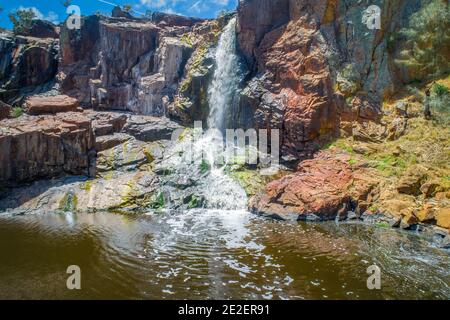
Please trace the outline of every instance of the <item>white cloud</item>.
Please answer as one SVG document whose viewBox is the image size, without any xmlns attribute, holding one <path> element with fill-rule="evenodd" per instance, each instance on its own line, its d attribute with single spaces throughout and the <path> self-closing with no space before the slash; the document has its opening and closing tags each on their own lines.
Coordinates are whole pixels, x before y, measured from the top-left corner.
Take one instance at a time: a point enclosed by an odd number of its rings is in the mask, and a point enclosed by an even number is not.
<svg viewBox="0 0 450 320">
<path fill-rule="evenodd" d="M 140 0 L 141 4 L 150 7 L 161 8 L 166 6 L 166 0 Z"/>
</svg>

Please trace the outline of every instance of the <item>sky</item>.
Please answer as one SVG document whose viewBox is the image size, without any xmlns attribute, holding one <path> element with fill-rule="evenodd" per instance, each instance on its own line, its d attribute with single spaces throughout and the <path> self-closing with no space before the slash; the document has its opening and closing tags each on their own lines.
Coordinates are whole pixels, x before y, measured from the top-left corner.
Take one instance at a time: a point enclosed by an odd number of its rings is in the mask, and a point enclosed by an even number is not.
<svg viewBox="0 0 450 320">
<path fill-rule="evenodd" d="M 165 12 L 203 18 L 214 18 L 222 10 L 230 11 L 236 8 L 238 0 L 72 0 L 71 3 L 80 7 L 82 15 L 89 15 L 99 11 L 103 13 L 110 13 L 115 4 L 120 5 L 128 4 L 132 5 L 134 15 L 144 14 L 148 10 Z M 8 18 L 8 14 L 18 9 L 31 8 L 35 13 L 38 18 L 45 19 L 57 23 L 65 20 L 67 16 L 66 9 L 63 5 L 64 0 L 0 0 L 0 8 L 4 8 L 0 15 L 0 27 L 11 29 L 12 25 Z"/>
</svg>

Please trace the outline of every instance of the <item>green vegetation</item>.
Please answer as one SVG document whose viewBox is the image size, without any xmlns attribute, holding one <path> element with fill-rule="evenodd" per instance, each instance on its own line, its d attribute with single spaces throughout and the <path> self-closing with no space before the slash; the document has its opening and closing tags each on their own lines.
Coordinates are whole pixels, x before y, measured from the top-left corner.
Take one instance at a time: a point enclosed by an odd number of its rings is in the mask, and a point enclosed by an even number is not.
<svg viewBox="0 0 450 320">
<path fill-rule="evenodd" d="M 203 203 L 202 198 L 200 196 L 192 195 L 188 204 L 188 209 L 192 209 L 201 207 Z"/>
<path fill-rule="evenodd" d="M 159 192 L 156 196 L 154 196 L 149 207 L 155 210 L 162 209 L 164 208 L 166 203 L 165 201 L 165 197 L 163 192 Z"/>
<path fill-rule="evenodd" d="M 188 90 L 192 81 L 192 75 L 200 69 L 200 67 L 204 60 L 208 51 L 209 45 L 205 44 L 201 44 L 198 49 L 194 52 L 188 75 L 186 77 L 182 83 L 180 88 L 180 92 L 184 93 Z"/>
<path fill-rule="evenodd" d="M 122 8 L 123 11 L 127 13 L 128 13 L 132 10 L 132 6 L 129 4 L 124 4 Z"/>
<path fill-rule="evenodd" d="M 210 171 L 211 170 L 211 166 L 208 162 L 203 159 L 202 160 L 202 161 L 199 166 L 199 167 L 201 174 L 204 174 Z"/>
<path fill-rule="evenodd" d="M 381 228 L 385 228 L 387 229 L 391 228 L 390 224 L 384 221 L 378 221 L 380 222 L 376 222 L 375 225 L 376 226 Z"/>
<path fill-rule="evenodd" d="M 354 64 L 348 64 L 337 74 L 337 90 L 344 94 L 347 98 L 354 94 L 359 90 L 361 86 L 360 81 L 360 75 L 357 68 Z M 350 100 L 352 99 L 347 99 Z"/>
<path fill-rule="evenodd" d="M 10 115 L 12 118 L 16 118 L 20 117 L 23 113 L 23 109 L 19 107 L 13 107 L 11 110 Z"/>
<path fill-rule="evenodd" d="M 450 12 L 447 0 L 432 0 L 419 11 L 413 14 L 410 19 L 409 28 L 405 28 L 401 30 L 400 35 L 406 38 L 408 49 L 401 53 L 401 59 L 396 62 L 402 64 L 423 75 L 431 78 L 450 73 L 450 61 L 448 58 L 450 55 L 450 33 L 447 31 L 450 30 Z"/>
<path fill-rule="evenodd" d="M 9 13 L 9 18 L 13 24 L 13 32 L 17 34 L 18 33 L 22 33 L 28 30 L 32 27 L 33 23 L 33 21 L 36 17 L 35 12 L 31 9 L 20 9 L 22 10 L 18 10 L 14 13 Z"/>
<path fill-rule="evenodd" d="M 191 37 L 190 33 L 186 33 L 184 34 L 183 34 L 181 38 L 181 42 L 185 44 L 190 47 L 194 46 L 193 45 L 193 41 Z"/>
<path fill-rule="evenodd" d="M 63 6 L 67 8 L 71 5 L 71 0 L 62 0 L 60 1 Z"/>
<path fill-rule="evenodd" d="M 85 181 L 82 185 L 81 183 L 80 189 L 85 191 L 90 192 L 91 188 L 92 188 L 92 184 L 93 180 L 89 180 Z"/>
<path fill-rule="evenodd" d="M 437 122 L 446 125 L 450 124 L 450 92 L 449 88 L 442 84 L 437 83 L 433 85 L 431 91 L 431 95 L 429 103 L 431 108 L 434 112 L 434 117 Z"/>
<path fill-rule="evenodd" d="M 76 211 L 78 203 L 78 201 L 77 197 L 74 193 L 70 192 L 67 192 L 61 200 L 59 205 L 59 209 L 62 211 L 67 212 L 72 212 Z"/>
</svg>

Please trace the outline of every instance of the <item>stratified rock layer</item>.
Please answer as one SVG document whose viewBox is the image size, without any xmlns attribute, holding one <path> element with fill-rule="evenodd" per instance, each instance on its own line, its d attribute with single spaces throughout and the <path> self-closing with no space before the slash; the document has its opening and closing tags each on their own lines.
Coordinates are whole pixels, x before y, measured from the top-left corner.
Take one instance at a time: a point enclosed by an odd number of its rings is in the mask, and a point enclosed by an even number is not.
<svg viewBox="0 0 450 320">
<path fill-rule="evenodd" d="M 17 119 L 10 119 L 2 120 L 0 131 L 0 173 L 0 185 L 13 184 L 48 177 L 56 176 L 63 173 L 88 175 L 92 156 L 91 151 L 94 146 L 94 138 L 90 119 L 77 112 L 69 112 L 56 115 L 36 116 L 23 116 Z"/>
<path fill-rule="evenodd" d="M 73 112 L 77 111 L 79 104 L 77 100 L 68 96 L 64 95 L 59 95 L 57 96 L 34 96 L 27 98 L 24 104 L 25 109 L 27 113 L 31 115 L 52 114 L 64 112 Z"/>
<path fill-rule="evenodd" d="M 363 169 L 354 170 L 349 163 L 351 158 L 348 154 L 337 154 L 326 152 L 321 152 L 314 159 L 301 162 L 296 173 L 273 182 L 268 185 L 265 192 L 252 198 L 250 202 L 250 209 L 256 213 L 283 219 L 305 220 L 309 219 L 326 220 L 333 219 L 337 216 L 344 218 L 349 210 L 355 210 L 358 206 L 364 210 L 366 202 L 371 192 L 379 182 L 372 178 L 369 170 Z"/>
</svg>

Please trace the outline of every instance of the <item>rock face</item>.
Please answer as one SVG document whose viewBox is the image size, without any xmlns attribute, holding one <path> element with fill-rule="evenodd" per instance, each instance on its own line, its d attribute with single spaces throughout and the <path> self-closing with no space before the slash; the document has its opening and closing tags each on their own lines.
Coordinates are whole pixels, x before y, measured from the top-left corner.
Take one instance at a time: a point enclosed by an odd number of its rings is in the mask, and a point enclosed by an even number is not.
<svg viewBox="0 0 450 320">
<path fill-rule="evenodd" d="M 56 115 L 38 116 L 23 116 L 17 119 L 2 120 L 0 132 L 0 147 L 2 151 L 0 155 L 0 185 L 15 184 L 36 179 L 56 176 L 64 173 L 89 175 L 89 168 L 92 164 L 94 142 L 94 138 L 90 120 L 81 113 L 68 112 Z"/>
<path fill-rule="evenodd" d="M 0 101 L 0 120 L 4 119 L 9 117 L 12 109 L 9 105 Z"/>
<path fill-rule="evenodd" d="M 31 24 L 30 28 L 26 29 L 19 33 L 19 35 L 24 36 L 39 38 L 58 38 L 59 36 L 59 28 L 55 25 L 52 23 L 48 21 L 36 19 L 34 19 Z"/>
<path fill-rule="evenodd" d="M 79 106 L 78 100 L 65 95 L 59 95 L 57 96 L 34 96 L 27 98 L 24 104 L 26 113 L 33 115 L 50 114 L 54 114 L 64 112 L 75 112 Z"/>
<path fill-rule="evenodd" d="M 202 22 L 206 20 L 202 19 L 195 18 L 182 16 L 178 15 L 159 12 L 153 12 L 152 15 L 151 19 L 153 23 L 159 24 L 163 24 L 171 26 L 181 26 L 190 27 L 194 26 L 194 25 Z"/>
<path fill-rule="evenodd" d="M 282 219 L 305 220 L 328 220 L 333 219 L 337 216 L 344 218 L 350 210 L 355 210 L 358 205 L 364 210 L 364 205 L 378 181 L 370 178 L 370 171 L 361 170 L 353 170 L 349 162 L 351 158 L 345 154 L 337 154 L 321 152 L 314 159 L 301 162 L 296 173 L 282 178 L 269 184 L 266 188 L 265 193 L 256 196 L 250 200 L 250 207 L 253 212 Z"/>
<path fill-rule="evenodd" d="M 190 46 L 180 40 L 180 35 L 190 29 L 184 26 L 180 27 L 160 25 L 144 20 L 117 18 L 86 17 L 82 19 L 81 30 L 68 30 L 64 26 L 61 31 L 61 54 L 62 58 L 59 77 L 62 81 L 62 91 L 76 97 L 82 104 L 104 109 L 124 110 L 147 115 L 164 115 L 167 104 L 172 101 L 180 79 L 184 71 L 184 67 L 191 53 Z"/>
<path fill-rule="evenodd" d="M 148 116 L 144 116 L 132 115 L 129 119 L 123 130 L 125 132 L 129 134 L 139 140 L 147 142 L 152 142 L 162 140 L 169 140 L 172 138 L 172 134 L 177 130 L 181 129 L 182 127 L 176 123 L 165 118 L 159 118 Z"/>
<path fill-rule="evenodd" d="M 372 5 L 378 5 L 382 10 L 382 30 L 370 30 L 362 21 L 362 15 L 369 5 L 362 1 L 308 0 L 240 0 L 238 10 L 238 40 L 241 50 L 253 72 L 253 78 L 244 90 L 241 105 L 241 113 L 248 119 L 254 119 L 251 125 L 247 120 L 240 121 L 257 128 L 284 128 L 282 154 L 287 157 L 301 158 L 304 153 L 311 155 L 322 141 L 339 134 L 339 129 L 344 128 L 351 135 L 353 122 L 379 121 L 382 97 L 392 91 L 397 81 L 389 66 L 393 62 L 387 47 L 389 35 L 398 30 L 405 22 L 405 16 L 421 7 L 419 1 L 373 1 Z"/>
<path fill-rule="evenodd" d="M 46 91 L 51 87 L 58 68 L 58 40 L 50 38 L 40 39 L 32 37 L 15 36 L 10 33 L 0 33 L 0 99 L 10 104 L 19 103 L 26 96 Z"/>
</svg>

